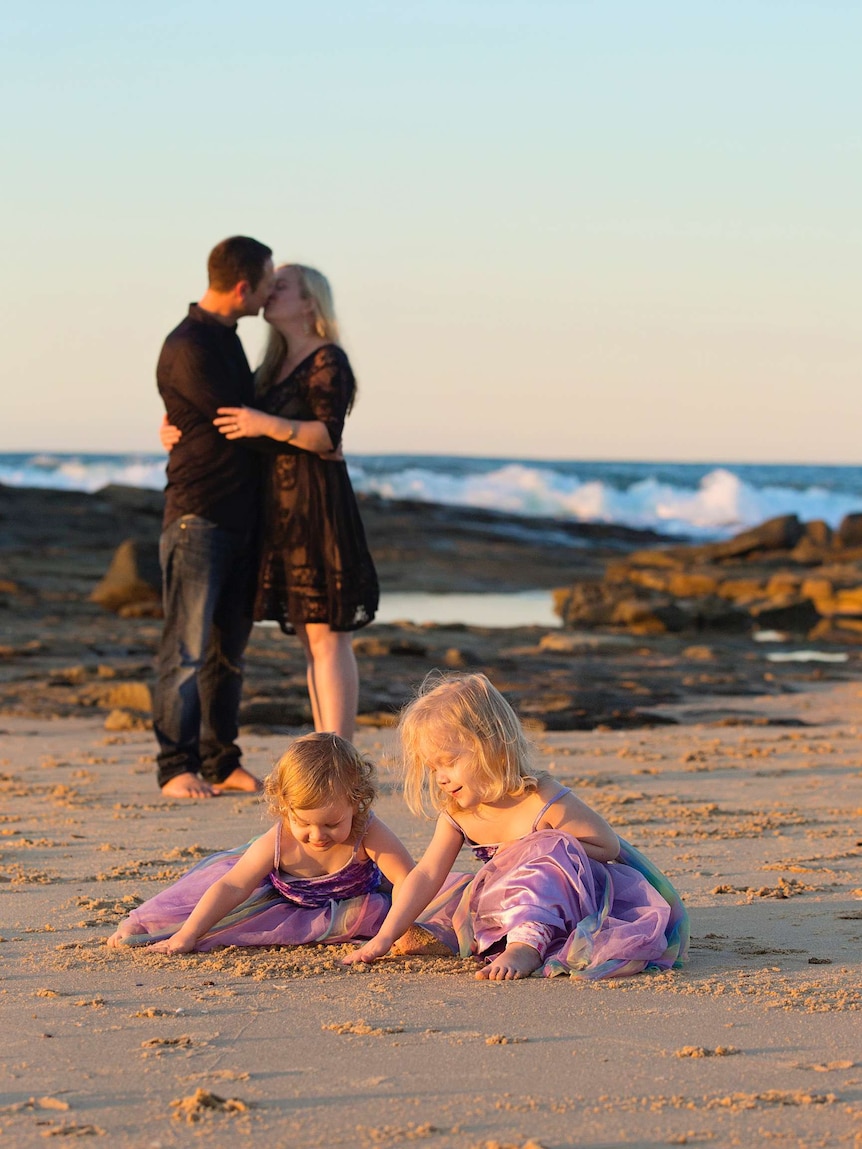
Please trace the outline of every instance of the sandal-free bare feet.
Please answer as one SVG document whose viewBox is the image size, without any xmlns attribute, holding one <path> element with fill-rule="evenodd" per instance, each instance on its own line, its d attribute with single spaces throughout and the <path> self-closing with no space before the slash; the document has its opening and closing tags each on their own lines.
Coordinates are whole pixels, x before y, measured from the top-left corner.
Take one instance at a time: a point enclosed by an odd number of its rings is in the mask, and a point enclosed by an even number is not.
<svg viewBox="0 0 862 1149">
<path fill-rule="evenodd" d="M 195 799 L 202 799 L 216 797 L 218 793 L 216 789 L 193 772 L 184 772 L 172 778 L 161 787 L 162 794 L 168 797 Z"/>
<path fill-rule="evenodd" d="M 452 956 L 452 950 L 443 943 L 439 941 L 433 933 L 419 925 L 414 924 L 399 938 L 393 944 L 390 950 L 390 954 L 401 955 Z"/>
<path fill-rule="evenodd" d="M 236 768 L 221 783 L 214 783 L 212 788 L 216 794 L 227 792 L 235 792 L 258 793 L 262 791 L 263 787 L 262 781 L 241 766 Z"/>
<path fill-rule="evenodd" d="M 475 975 L 475 979 L 502 980 L 512 980 L 526 978 L 542 964 L 539 952 L 534 948 L 524 943 L 512 943 L 500 954 L 495 957 L 493 961 L 481 968 Z"/>
<path fill-rule="evenodd" d="M 126 937 L 136 935 L 145 934 L 146 930 L 143 927 L 132 922 L 128 919 L 124 919 L 119 925 L 115 933 L 106 939 L 106 946 L 113 948 L 118 948 L 122 946 Z"/>
</svg>

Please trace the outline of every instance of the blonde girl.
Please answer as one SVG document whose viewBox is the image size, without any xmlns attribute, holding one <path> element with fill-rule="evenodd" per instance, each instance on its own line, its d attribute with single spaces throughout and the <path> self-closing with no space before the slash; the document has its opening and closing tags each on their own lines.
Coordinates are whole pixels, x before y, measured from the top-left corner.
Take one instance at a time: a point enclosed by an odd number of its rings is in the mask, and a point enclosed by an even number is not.
<svg viewBox="0 0 862 1149">
<path fill-rule="evenodd" d="M 390 908 L 389 888 L 397 892 L 414 863 L 396 835 L 370 809 L 375 796 L 374 767 L 349 743 L 332 733 L 314 733 L 296 740 L 267 777 L 265 787 L 268 810 L 278 820 L 266 834 L 243 846 L 208 857 L 168 888 L 134 909 L 107 941 L 108 946 L 145 945 L 156 952 L 171 954 L 208 950 L 219 945 L 258 946 L 344 941 L 374 935 Z"/>
<path fill-rule="evenodd" d="M 432 679 L 402 715 L 400 730 L 406 775 L 405 798 L 414 813 L 426 811 L 429 804 L 439 812 L 429 848 L 400 888 L 377 935 L 345 960 L 370 962 L 386 954 L 399 938 L 398 950 L 421 949 L 430 935 L 461 956 L 475 955 L 483 963 L 476 977 L 499 980 L 565 973 L 588 978 L 617 976 L 679 964 L 687 954 L 688 926 L 685 910 L 668 880 L 638 852 L 620 840 L 605 820 L 567 788 L 532 768 L 528 743 L 515 712 L 483 674 Z M 484 863 L 475 876 L 448 877 L 456 858 L 464 844 Z M 418 917 L 420 926 L 401 938 Z"/>
</svg>

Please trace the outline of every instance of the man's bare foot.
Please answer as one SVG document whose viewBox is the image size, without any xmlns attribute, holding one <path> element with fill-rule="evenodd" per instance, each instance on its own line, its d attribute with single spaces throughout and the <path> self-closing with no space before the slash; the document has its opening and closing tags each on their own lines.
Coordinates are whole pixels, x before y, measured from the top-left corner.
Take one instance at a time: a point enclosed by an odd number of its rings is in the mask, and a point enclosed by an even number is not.
<svg viewBox="0 0 862 1149">
<path fill-rule="evenodd" d="M 133 922 L 128 919 L 124 919 L 119 925 L 115 933 L 106 939 L 106 945 L 112 948 L 118 948 L 123 945 L 123 941 L 127 936 L 145 934 L 146 930 L 141 926 Z"/>
<path fill-rule="evenodd" d="M 218 791 L 212 786 L 193 772 L 185 772 L 173 777 L 161 787 L 161 791 L 164 796 L 181 798 L 198 799 L 217 797 Z"/>
<path fill-rule="evenodd" d="M 539 953 L 536 949 L 524 943 L 512 943 L 491 962 L 480 969 L 475 975 L 476 979 L 501 980 L 511 980 L 520 979 L 530 976 L 542 963 Z"/>
<path fill-rule="evenodd" d="M 452 950 L 442 942 L 437 939 L 433 933 L 419 925 L 414 924 L 399 938 L 395 941 L 390 950 L 390 954 L 401 955 L 452 956 Z"/>
<path fill-rule="evenodd" d="M 235 792 L 258 793 L 263 790 L 263 782 L 241 766 L 236 768 L 221 782 L 213 785 L 213 789 L 216 794 L 227 792 Z"/>
<path fill-rule="evenodd" d="M 218 792 L 214 787 L 194 773 L 189 771 L 178 775 L 172 778 L 161 787 L 162 794 L 169 797 L 197 799 L 211 798 L 217 796 Z"/>
</svg>

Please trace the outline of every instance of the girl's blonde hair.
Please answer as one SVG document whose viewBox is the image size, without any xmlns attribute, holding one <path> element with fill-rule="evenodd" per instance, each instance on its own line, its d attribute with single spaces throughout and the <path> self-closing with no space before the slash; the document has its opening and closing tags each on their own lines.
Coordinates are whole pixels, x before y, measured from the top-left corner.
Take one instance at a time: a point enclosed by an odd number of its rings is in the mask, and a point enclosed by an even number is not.
<svg viewBox="0 0 862 1149">
<path fill-rule="evenodd" d="M 293 269 L 298 273 L 300 291 L 303 298 L 312 302 L 314 309 L 313 325 L 316 335 L 330 343 L 341 345 L 331 287 L 326 277 L 316 269 L 298 264 L 285 264 L 278 267 L 277 272 Z M 255 387 L 259 394 L 265 392 L 275 382 L 288 355 L 289 350 L 287 338 L 271 326 L 262 360 L 255 374 Z"/>
<path fill-rule="evenodd" d="M 446 675 L 435 672 L 426 678 L 416 698 L 403 710 L 399 725 L 405 774 L 405 801 L 415 814 L 428 813 L 428 808 L 454 810 L 458 806 L 435 784 L 430 766 L 438 756 L 467 754 L 473 757 L 476 776 L 483 793 L 483 801 L 492 802 L 506 796 L 515 796 L 536 788 L 538 779 L 531 771 L 531 750 L 520 722 L 510 705 L 484 674 Z"/>
<path fill-rule="evenodd" d="M 273 816 L 284 819 L 291 811 L 317 809 L 343 799 L 354 809 L 351 837 L 358 838 L 365 829 L 376 793 L 374 765 L 360 754 L 353 745 L 334 733 L 313 733 L 297 739 L 280 758 L 264 781 L 264 794 L 268 810 Z"/>
</svg>

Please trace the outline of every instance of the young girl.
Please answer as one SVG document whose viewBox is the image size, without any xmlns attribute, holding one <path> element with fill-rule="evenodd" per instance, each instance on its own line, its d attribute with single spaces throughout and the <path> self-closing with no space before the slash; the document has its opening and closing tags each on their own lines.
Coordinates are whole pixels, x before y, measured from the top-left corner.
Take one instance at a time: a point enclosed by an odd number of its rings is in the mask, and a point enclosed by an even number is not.
<svg viewBox="0 0 862 1149">
<path fill-rule="evenodd" d="M 551 777 L 531 772 L 528 745 L 516 714 L 484 675 L 474 674 L 433 681 L 403 713 L 400 728 L 406 771 L 405 797 L 414 813 L 424 810 L 426 796 L 440 812 L 432 841 L 422 858 L 401 886 L 376 937 L 345 960 L 371 962 L 387 953 L 399 937 L 398 952 L 420 951 L 429 934 L 462 956 L 477 955 L 485 960 L 476 977 L 499 980 L 565 973 L 591 979 L 636 973 L 648 967 L 666 969 L 683 963 L 688 945 L 688 915 L 668 880 L 634 849 L 619 839 L 604 819 Z M 464 843 L 485 863 L 477 874 L 446 879 Z M 419 925 L 401 937 L 419 915 Z"/>
<path fill-rule="evenodd" d="M 350 743 L 331 733 L 315 733 L 298 739 L 280 759 L 264 783 L 269 811 L 280 819 L 266 834 L 246 845 L 205 858 L 170 887 L 134 909 L 107 941 L 108 946 L 138 944 L 166 954 L 206 951 L 220 945 L 261 946 L 343 941 L 373 936 L 387 914 L 391 898 L 380 888 L 385 877 L 396 892 L 414 864 L 400 840 L 370 810 L 375 795 L 374 769 Z"/>
</svg>

